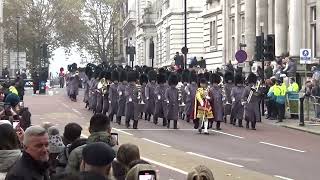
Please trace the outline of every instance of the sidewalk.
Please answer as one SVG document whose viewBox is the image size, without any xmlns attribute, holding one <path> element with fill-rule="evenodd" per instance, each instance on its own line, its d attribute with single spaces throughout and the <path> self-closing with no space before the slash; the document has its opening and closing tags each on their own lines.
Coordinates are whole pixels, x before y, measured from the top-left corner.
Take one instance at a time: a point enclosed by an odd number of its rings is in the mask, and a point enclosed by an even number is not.
<svg viewBox="0 0 320 180">
<path fill-rule="evenodd" d="M 278 121 L 276 120 L 269 120 L 262 117 L 262 122 L 267 124 L 271 124 L 272 125 L 284 127 L 297 130 L 306 132 L 318 135 L 320 135 L 320 123 L 316 124 L 313 122 L 309 121 L 305 121 L 305 126 L 299 126 L 299 120 L 297 119 L 285 119 L 284 122 L 279 123 L 275 123 Z"/>
</svg>

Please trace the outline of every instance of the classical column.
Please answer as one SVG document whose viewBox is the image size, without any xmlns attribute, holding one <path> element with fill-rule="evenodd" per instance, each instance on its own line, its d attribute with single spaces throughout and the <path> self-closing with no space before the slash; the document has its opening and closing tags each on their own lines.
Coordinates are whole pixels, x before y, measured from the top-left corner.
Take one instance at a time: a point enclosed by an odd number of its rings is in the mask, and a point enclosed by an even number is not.
<svg viewBox="0 0 320 180">
<path fill-rule="evenodd" d="M 274 14 L 275 10 L 275 8 L 274 4 L 275 6 L 274 1 L 276 0 L 268 0 L 268 34 L 274 34 L 274 28 L 275 12 Z"/>
<path fill-rule="evenodd" d="M 316 13 L 317 17 L 316 17 L 317 19 L 316 24 L 317 22 L 316 27 L 316 31 L 317 29 L 316 36 L 316 48 L 317 50 L 316 57 L 320 58 L 320 1 L 318 0 L 316 6 Z"/>
<path fill-rule="evenodd" d="M 287 0 L 275 0 L 275 54 L 276 56 L 280 56 L 285 53 L 288 52 L 287 49 L 288 23 L 287 7 Z"/>
<path fill-rule="evenodd" d="M 248 59 L 250 62 L 253 58 L 255 53 L 256 33 L 256 0 L 245 0 L 245 28 L 246 46 L 247 44 L 246 50 L 248 55 Z"/>
<path fill-rule="evenodd" d="M 257 8 L 256 21 L 256 34 L 259 35 L 261 34 L 261 23 L 263 24 L 262 31 L 264 32 L 265 36 L 265 38 L 268 33 L 268 1 L 266 0 L 257 0 L 257 5 L 256 3 Z"/>
<path fill-rule="evenodd" d="M 302 1 L 300 0 L 290 0 L 289 13 L 289 52 L 291 57 L 298 57 L 300 53 L 300 50 L 302 42 Z M 279 0 L 277 1 L 281 1 L 283 0 Z"/>
<path fill-rule="evenodd" d="M 148 66 L 151 66 L 151 62 L 150 61 L 152 60 L 149 59 L 150 45 L 150 38 L 148 37 L 146 37 L 145 44 L 145 63 L 144 64 Z"/>
</svg>

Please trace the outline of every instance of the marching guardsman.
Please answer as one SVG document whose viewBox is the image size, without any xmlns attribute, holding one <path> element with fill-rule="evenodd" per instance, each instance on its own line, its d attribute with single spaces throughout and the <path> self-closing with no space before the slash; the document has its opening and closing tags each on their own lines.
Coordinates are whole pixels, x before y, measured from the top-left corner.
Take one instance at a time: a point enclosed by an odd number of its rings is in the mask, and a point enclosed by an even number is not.
<svg viewBox="0 0 320 180">
<path fill-rule="evenodd" d="M 138 78 L 137 75 L 137 73 L 133 71 L 129 72 L 127 78 L 128 84 L 125 89 L 126 102 L 125 109 L 125 113 L 126 127 L 129 128 L 130 126 L 130 120 L 133 120 L 133 129 L 137 129 L 138 125 L 139 114 L 138 109 L 138 89 L 136 85 L 136 82 Z"/>
<path fill-rule="evenodd" d="M 213 73 L 211 76 L 211 80 L 212 86 L 209 91 L 211 105 L 213 106 L 213 111 L 214 117 L 213 119 L 216 123 L 216 128 L 217 130 L 221 130 L 221 126 L 220 128 L 221 123 L 223 120 L 223 113 L 224 109 L 223 102 L 223 96 L 221 88 L 220 89 L 219 85 L 221 81 L 221 77 L 216 73 Z"/>
<path fill-rule="evenodd" d="M 163 126 L 165 126 L 167 125 L 167 121 L 165 117 L 167 105 L 165 101 L 165 92 L 168 86 L 167 87 L 166 80 L 166 74 L 160 72 L 158 75 L 157 79 L 158 85 L 155 89 L 155 110 L 153 120 L 156 125 L 158 122 L 158 118 L 163 118 Z"/>
<path fill-rule="evenodd" d="M 214 117 L 213 114 L 212 107 L 209 100 L 210 100 L 209 94 L 208 83 L 206 79 L 205 78 L 201 78 L 199 81 L 200 86 L 197 89 L 194 101 L 195 101 L 195 105 L 194 110 L 195 115 L 194 116 L 196 120 L 194 121 L 195 125 L 195 128 L 198 128 L 199 133 L 201 133 L 203 128 L 205 134 L 209 134 L 208 129 L 209 125 L 209 121 Z"/>
<path fill-rule="evenodd" d="M 145 90 L 145 100 L 146 98 L 145 112 L 147 116 L 147 120 L 150 121 L 151 117 L 151 115 L 154 115 L 155 105 L 155 98 L 156 98 L 155 94 L 155 90 L 157 86 L 157 82 L 156 84 L 157 78 L 157 73 L 153 70 L 152 70 L 148 72 L 148 77 L 149 83 L 146 85 Z"/>
<path fill-rule="evenodd" d="M 225 73 L 224 78 L 225 83 L 223 88 L 224 96 L 224 121 L 227 122 L 227 116 L 230 115 L 231 115 L 231 103 L 232 105 L 231 91 L 234 86 L 233 82 L 234 80 L 234 78 L 233 73 L 232 73 L 228 71 L 228 72 Z M 230 124 L 234 123 L 233 122 L 230 118 Z"/>
<path fill-rule="evenodd" d="M 178 90 L 176 87 L 178 83 L 178 78 L 176 74 L 171 74 L 168 80 L 169 88 L 167 88 L 165 92 L 165 96 L 167 103 L 167 111 L 166 115 L 167 123 L 167 128 L 170 128 L 170 121 L 173 120 L 174 124 L 174 129 L 177 129 L 177 123 L 179 116 L 179 102 L 178 98 L 179 98 Z"/>
<path fill-rule="evenodd" d="M 77 70 L 73 75 L 73 77 L 70 83 L 70 96 L 71 100 L 75 102 L 77 101 L 77 97 L 79 93 L 79 87 L 81 82 L 80 80 L 79 73 Z"/>
<path fill-rule="evenodd" d="M 108 97 L 109 103 L 109 110 L 108 115 L 109 113 L 109 118 L 112 122 L 113 121 L 114 115 L 118 114 L 117 113 L 118 107 L 118 98 L 119 96 L 117 91 L 118 89 L 119 76 L 119 72 L 117 70 L 113 70 L 111 74 L 111 79 L 113 83 L 110 85 Z"/>
<path fill-rule="evenodd" d="M 244 107 L 241 102 L 241 99 L 245 89 L 245 87 L 243 83 L 243 79 L 242 75 L 239 74 L 235 76 L 235 86 L 232 88 L 231 93 L 232 104 L 230 120 L 231 122 L 231 124 L 236 125 L 236 121 L 238 120 L 238 123 L 239 127 L 243 127 L 242 123 L 244 112 Z"/>
<path fill-rule="evenodd" d="M 83 101 L 86 105 L 85 108 L 88 108 L 89 106 L 89 93 L 90 85 L 90 81 L 93 75 L 93 68 L 92 64 L 87 64 L 87 65 L 85 69 L 85 75 L 83 80 L 84 88 L 84 97 Z"/>
<path fill-rule="evenodd" d="M 185 110 L 186 102 L 187 94 L 185 90 L 188 85 L 189 81 L 189 73 L 190 73 L 188 69 L 186 69 L 182 72 L 181 77 L 181 84 L 182 82 L 181 91 L 182 91 L 181 94 L 182 95 L 181 100 L 181 105 L 183 106 L 182 119 L 185 120 L 186 118 Z M 189 120 L 190 122 L 190 119 Z"/>
<path fill-rule="evenodd" d="M 145 116 L 144 119 L 147 120 L 148 116 L 146 112 L 145 104 L 146 100 L 145 93 L 145 89 L 147 85 L 148 81 L 148 77 L 146 73 L 145 75 L 144 73 L 140 75 L 139 82 L 140 82 L 138 98 L 139 100 L 139 109 L 141 120 L 144 112 Z"/>
<path fill-rule="evenodd" d="M 189 76 L 188 79 L 190 83 L 191 84 L 188 84 L 184 91 L 185 91 L 186 95 L 185 105 L 184 112 L 186 117 L 186 121 L 189 122 L 191 118 L 193 120 L 197 119 L 194 116 L 195 98 L 198 87 L 197 80 L 197 75 L 195 71 L 190 71 L 188 75 Z"/>
<path fill-rule="evenodd" d="M 126 102 L 125 89 L 128 83 L 127 82 L 127 72 L 124 70 L 123 69 L 120 73 L 120 77 L 119 79 L 120 83 L 119 83 L 117 91 L 118 93 L 118 109 L 116 118 L 119 125 L 121 124 L 121 117 L 124 116 L 125 116 L 125 106 Z"/>
<path fill-rule="evenodd" d="M 106 71 L 103 70 L 100 74 L 99 76 L 99 80 L 96 91 L 97 93 L 97 101 L 95 111 L 95 113 L 102 113 L 103 107 L 103 92 L 106 85 L 106 78 L 105 80 Z"/>
<path fill-rule="evenodd" d="M 105 81 L 106 81 L 102 91 L 103 101 L 102 113 L 105 115 L 106 115 L 109 109 L 109 92 L 111 81 L 111 73 L 108 69 L 108 71 L 106 71 L 105 77 Z"/>
<path fill-rule="evenodd" d="M 95 114 L 97 103 L 97 86 L 99 81 L 99 77 L 101 70 L 98 68 L 96 68 L 94 72 L 94 76 L 91 79 L 89 86 L 90 87 L 89 92 L 89 109 L 93 111 Z"/>
<path fill-rule="evenodd" d="M 249 129 L 249 123 L 251 123 L 251 126 L 252 130 L 256 130 L 256 122 L 261 120 L 260 110 L 259 106 L 261 97 L 260 96 L 259 87 L 260 89 L 260 83 L 257 84 L 257 77 L 254 73 L 250 73 L 247 78 L 247 82 L 248 84 L 245 88 L 242 98 L 242 103 L 244 106 L 244 119 L 246 122 L 246 128 Z"/>
</svg>

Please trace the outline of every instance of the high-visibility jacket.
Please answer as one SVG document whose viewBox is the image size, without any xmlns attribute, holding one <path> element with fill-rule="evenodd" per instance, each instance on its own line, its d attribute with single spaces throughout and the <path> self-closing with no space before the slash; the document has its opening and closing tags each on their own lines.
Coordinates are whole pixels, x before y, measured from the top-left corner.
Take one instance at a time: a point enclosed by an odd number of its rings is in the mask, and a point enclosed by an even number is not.
<svg viewBox="0 0 320 180">
<path fill-rule="evenodd" d="M 9 92 L 13 93 L 14 94 L 19 95 L 17 90 L 14 86 L 10 86 L 9 88 Z"/>
<path fill-rule="evenodd" d="M 286 87 L 283 83 L 281 86 L 277 85 L 274 88 L 274 95 L 276 99 L 276 102 L 281 104 L 285 104 L 286 88 Z"/>
<path fill-rule="evenodd" d="M 295 82 L 291 84 L 290 85 L 288 88 L 288 92 L 293 92 L 298 93 L 299 91 L 299 85 Z"/>
</svg>

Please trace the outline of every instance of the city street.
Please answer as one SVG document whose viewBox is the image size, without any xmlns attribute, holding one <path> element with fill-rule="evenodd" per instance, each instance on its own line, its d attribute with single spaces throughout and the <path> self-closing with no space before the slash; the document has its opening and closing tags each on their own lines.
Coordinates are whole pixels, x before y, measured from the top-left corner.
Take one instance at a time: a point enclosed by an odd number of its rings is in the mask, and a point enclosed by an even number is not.
<svg viewBox="0 0 320 180">
<path fill-rule="evenodd" d="M 284 179 L 288 180 L 292 179 L 297 180 L 315 180 L 319 175 L 319 171 L 320 163 L 319 159 L 320 145 L 320 137 L 316 135 L 276 126 L 265 123 L 258 123 L 256 131 L 248 130 L 242 128 L 234 127 L 228 124 L 222 124 L 222 131 L 211 130 L 210 135 L 200 135 L 193 129 L 193 125 L 184 121 L 179 121 L 179 130 L 167 129 L 161 126 L 162 122 L 158 125 L 142 120 L 139 121 L 138 130 L 128 129 L 125 128 L 123 119 L 122 126 L 112 123 L 113 131 L 119 133 L 119 139 L 120 143 L 133 143 L 139 146 L 142 157 L 156 166 L 159 171 L 160 179 L 171 179 L 180 180 L 185 179 L 187 173 L 194 167 L 201 164 L 208 166 L 214 173 L 215 179 L 222 180 L 240 179 L 251 180 Z M 71 102 L 67 97 L 64 89 L 51 89 L 49 95 L 31 95 L 31 90 L 27 90 L 25 98 L 25 106 L 29 107 L 32 114 L 32 124 L 39 124 L 46 122 L 51 122 L 57 125 L 61 130 L 61 134 L 65 124 L 72 122 L 78 122 L 83 128 L 83 136 L 89 136 L 88 128 L 90 117 L 94 114 L 84 108 L 85 104 L 82 101 L 83 90 L 79 93 L 78 102 Z"/>
</svg>

